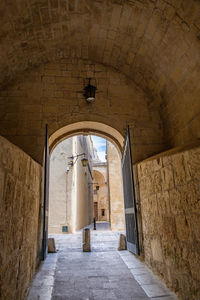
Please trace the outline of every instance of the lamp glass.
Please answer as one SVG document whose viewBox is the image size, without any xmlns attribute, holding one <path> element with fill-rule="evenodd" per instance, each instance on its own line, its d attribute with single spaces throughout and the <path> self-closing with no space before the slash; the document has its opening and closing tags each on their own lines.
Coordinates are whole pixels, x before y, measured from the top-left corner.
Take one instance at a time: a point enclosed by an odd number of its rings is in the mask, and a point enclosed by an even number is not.
<svg viewBox="0 0 200 300">
<path fill-rule="evenodd" d="M 95 98 L 96 87 L 90 84 L 90 81 L 89 83 L 84 89 L 84 95 L 87 101 L 90 102 L 94 102 Z"/>
<path fill-rule="evenodd" d="M 81 160 L 83 167 L 86 167 L 88 164 L 88 159 L 85 158 L 81 159 Z"/>
</svg>

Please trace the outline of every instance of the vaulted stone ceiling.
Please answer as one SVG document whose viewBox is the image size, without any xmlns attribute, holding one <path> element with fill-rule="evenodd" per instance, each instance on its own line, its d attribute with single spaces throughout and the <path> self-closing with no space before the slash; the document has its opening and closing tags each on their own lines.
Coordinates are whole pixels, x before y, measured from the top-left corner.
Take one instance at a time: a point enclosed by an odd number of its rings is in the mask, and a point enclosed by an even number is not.
<svg viewBox="0 0 200 300">
<path fill-rule="evenodd" d="M 115 68 L 135 81 L 142 89 L 146 91 L 151 99 L 159 103 L 168 97 L 184 84 L 188 82 L 192 91 L 193 78 L 199 78 L 200 70 L 200 2 L 192 0 L 82 0 L 1 0 L 0 5 L 0 70 L 0 83 L 2 87 L 12 80 L 21 72 L 43 63 L 66 57 L 75 57 L 92 60 Z"/>
</svg>

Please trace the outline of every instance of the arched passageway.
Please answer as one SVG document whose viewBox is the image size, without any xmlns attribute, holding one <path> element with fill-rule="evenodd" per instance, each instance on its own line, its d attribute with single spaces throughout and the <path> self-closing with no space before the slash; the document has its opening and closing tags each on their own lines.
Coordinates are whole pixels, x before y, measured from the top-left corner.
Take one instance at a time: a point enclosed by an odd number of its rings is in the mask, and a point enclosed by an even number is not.
<svg viewBox="0 0 200 300">
<path fill-rule="evenodd" d="M 97 122 L 108 125 L 124 136 L 126 126 L 130 125 L 132 148 L 132 157 L 136 175 L 138 212 L 141 212 L 143 228 L 143 250 L 145 262 L 155 270 L 182 299 L 199 299 L 199 271 L 198 267 L 199 249 L 199 171 L 200 104 L 199 99 L 200 63 L 200 28 L 199 24 L 200 6 L 199 1 L 171 0 L 147 1 L 129 0 L 80 0 L 74 1 L 46 0 L 1 1 L 0 6 L 1 45 L 0 50 L 0 136 L 0 192 L 2 224 L 1 234 L 3 239 L 0 255 L 1 266 L 2 294 L 5 299 L 19 298 L 23 299 L 38 262 L 37 250 L 40 238 L 37 233 L 38 219 L 41 213 L 40 192 L 44 144 L 45 124 L 48 123 L 51 136 L 59 129 L 77 122 Z M 94 104 L 88 105 L 83 95 L 84 81 L 89 77 L 95 78 L 98 92 Z"/>
<path fill-rule="evenodd" d="M 104 210 L 104 215 L 107 221 L 111 221 L 111 226 L 112 230 L 125 230 L 124 221 L 122 181 L 121 170 L 121 153 L 123 138 L 116 130 L 106 125 L 96 122 L 78 122 L 60 129 L 49 138 L 51 155 L 50 160 L 50 223 L 49 227 L 50 233 L 61 233 L 63 226 L 66 227 L 68 232 L 73 232 L 87 225 L 93 221 L 93 210 L 87 202 L 88 196 L 96 192 L 92 197 L 105 198 L 104 206 L 99 198 L 99 209 Z M 107 161 L 103 163 L 93 160 L 95 158 L 93 154 L 94 147 L 89 134 L 97 134 L 102 137 L 106 137 L 107 142 L 105 148 L 107 152 Z M 70 165 L 69 157 L 84 152 L 89 160 L 89 169 L 81 167 L 81 160 L 76 160 L 74 167 Z M 102 181 L 96 175 L 99 171 L 104 173 Z M 62 220 L 58 221 L 59 215 Z M 91 171 L 86 175 L 87 171 Z M 77 183 L 78 176 L 80 178 Z M 78 220 L 82 218 L 82 222 Z M 95 187 L 98 186 L 98 191 Z"/>
<path fill-rule="evenodd" d="M 125 209 L 125 218 L 127 233 L 127 246 L 129 250 L 136 254 L 140 253 L 139 247 L 138 226 L 138 221 L 136 205 L 135 192 L 132 167 L 132 161 L 131 144 L 129 126 L 125 139 L 121 135 L 117 130 L 107 125 L 97 122 L 79 122 L 64 127 L 57 131 L 49 138 L 50 152 L 56 144 L 68 136 L 71 136 L 82 133 L 87 134 L 95 131 L 102 136 L 109 136 L 109 139 L 115 144 L 119 151 L 122 150 L 121 144 L 124 139 L 123 148 L 123 155 L 122 159 L 123 177 L 124 205 Z M 109 198 L 109 214 L 110 212 L 109 220 L 111 220 L 111 228 L 124 228 L 124 211 L 123 206 L 121 167 L 120 156 L 113 152 L 113 146 L 109 147 L 109 142 L 107 146 L 108 163 L 109 177 L 108 181 L 110 182 L 108 194 Z M 46 254 L 46 241 L 48 236 L 47 232 L 48 210 L 48 199 L 44 196 L 44 212 L 45 218 L 43 230 L 43 248 L 42 250 L 44 258 Z M 87 213 L 82 211 L 79 215 L 86 216 L 87 222 L 91 222 L 91 218 L 87 218 Z M 47 184 L 49 180 L 45 174 L 45 182 L 44 187 L 48 190 Z M 75 212 L 80 205 L 75 204 Z M 71 226 L 73 227 L 72 231 L 76 230 L 76 226 Z M 117 165 L 112 162 L 116 159 Z M 44 195 L 49 194 L 45 191 Z M 85 220 L 82 224 L 86 225 Z M 81 147 L 81 152 L 83 152 L 83 148 Z M 72 202 L 76 203 L 78 202 L 73 200 Z M 76 191 L 79 191 L 76 186 Z M 140 232 L 143 232 L 140 227 Z M 89 158 L 91 156 L 87 154 Z M 85 203 L 87 207 L 89 205 Z M 79 198 L 81 198 L 81 194 Z"/>
</svg>

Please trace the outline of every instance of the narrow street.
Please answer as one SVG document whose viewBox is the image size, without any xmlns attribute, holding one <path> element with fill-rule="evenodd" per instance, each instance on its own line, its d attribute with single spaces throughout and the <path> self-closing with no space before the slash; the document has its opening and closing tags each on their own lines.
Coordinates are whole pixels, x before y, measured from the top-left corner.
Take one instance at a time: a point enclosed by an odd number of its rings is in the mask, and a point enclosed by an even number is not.
<svg viewBox="0 0 200 300">
<path fill-rule="evenodd" d="M 151 272 L 147 267 L 128 251 L 117 251 L 119 236 L 119 232 L 113 232 L 109 230 L 107 224 L 97 224 L 97 231 L 91 230 L 91 238 L 92 252 L 82 252 L 82 231 L 75 234 L 59 235 L 53 235 L 56 241 L 57 253 L 53 254 L 49 254 L 46 260 L 41 266 L 33 282 L 29 293 L 28 300 L 99 300 L 112 300 L 116 299 L 127 300 L 175 300 L 176 298 Z"/>
</svg>

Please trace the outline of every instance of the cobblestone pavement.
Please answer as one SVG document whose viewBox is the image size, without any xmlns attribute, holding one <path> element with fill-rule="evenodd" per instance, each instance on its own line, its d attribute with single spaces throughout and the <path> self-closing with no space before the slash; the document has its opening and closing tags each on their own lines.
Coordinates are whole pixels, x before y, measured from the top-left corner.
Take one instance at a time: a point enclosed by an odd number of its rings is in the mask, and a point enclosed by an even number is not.
<svg viewBox="0 0 200 300">
<path fill-rule="evenodd" d="M 92 252 L 82 252 L 82 236 L 81 231 L 75 234 L 57 235 L 54 236 L 58 252 L 54 254 L 49 254 L 46 260 L 41 266 L 40 270 L 36 275 L 29 292 L 28 300 L 98 300 L 111 300 L 115 299 L 128 300 L 145 300 L 149 299 L 160 300 L 175 300 L 176 298 L 151 272 L 144 264 L 137 259 L 134 255 L 127 251 L 117 251 L 119 237 L 119 233 L 108 230 L 100 230 L 95 231 L 91 230 L 91 238 Z"/>
</svg>

